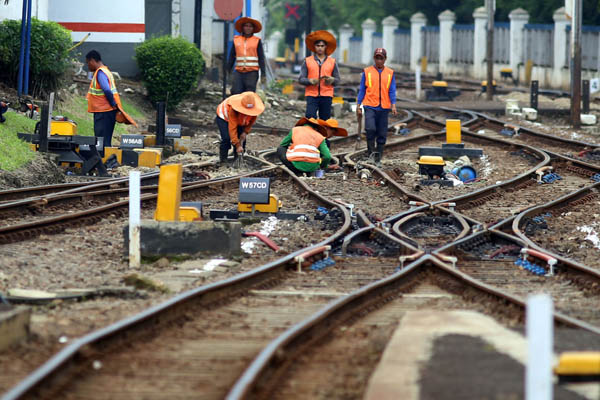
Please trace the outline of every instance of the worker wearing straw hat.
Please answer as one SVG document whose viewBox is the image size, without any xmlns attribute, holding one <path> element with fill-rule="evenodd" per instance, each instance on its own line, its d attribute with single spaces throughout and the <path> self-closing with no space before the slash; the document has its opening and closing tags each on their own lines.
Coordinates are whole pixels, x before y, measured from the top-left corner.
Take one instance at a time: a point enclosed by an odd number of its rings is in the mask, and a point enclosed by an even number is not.
<svg viewBox="0 0 600 400">
<path fill-rule="evenodd" d="M 215 120 L 220 132 L 221 137 L 220 152 L 219 151 L 220 162 L 225 162 L 230 148 L 233 145 L 235 149 L 234 160 L 239 155 L 243 154 L 245 148 L 246 138 L 257 118 L 265 109 L 264 103 L 256 93 L 248 91 L 240 94 L 231 96 L 224 100 L 217 108 L 217 116 Z"/>
<path fill-rule="evenodd" d="M 239 94 L 243 92 L 250 91 L 255 92 L 258 79 L 258 71 L 260 70 L 262 83 L 266 83 L 265 64 L 265 57 L 261 39 L 254 35 L 262 30 L 262 26 L 260 22 L 252 18 L 244 17 L 237 20 L 235 24 L 235 29 L 242 35 L 236 35 L 233 40 L 234 44 L 231 49 L 228 60 L 228 70 L 232 70 L 235 62 L 235 69 L 233 73 L 233 81 L 231 90 L 231 94 Z"/>
<path fill-rule="evenodd" d="M 331 119 L 325 121 L 312 118 L 302 118 L 283 140 L 277 150 L 278 156 L 285 166 L 297 175 L 301 175 L 304 173 L 311 173 L 319 169 L 338 169 L 339 165 L 329 165 L 332 158 L 327 144 L 325 139 L 334 136 L 347 136 L 347 131 L 339 127 L 337 120 Z"/>
<path fill-rule="evenodd" d="M 305 96 L 307 104 L 305 115 L 308 118 L 319 118 L 325 120 L 331 118 L 332 101 L 334 93 L 334 86 L 340 83 L 340 77 L 337 64 L 334 58 L 329 56 L 336 50 L 336 38 L 330 33 L 323 30 L 319 30 L 310 33 L 306 38 L 306 45 L 314 54 L 306 58 L 302 65 L 299 77 L 299 83 L 305 86 Z"/>
</svg>

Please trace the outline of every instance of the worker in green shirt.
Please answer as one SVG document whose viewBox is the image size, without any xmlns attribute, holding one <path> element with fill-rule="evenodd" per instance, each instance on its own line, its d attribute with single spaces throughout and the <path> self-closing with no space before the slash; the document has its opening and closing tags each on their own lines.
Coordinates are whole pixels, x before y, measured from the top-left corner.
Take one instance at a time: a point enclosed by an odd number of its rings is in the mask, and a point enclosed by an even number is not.
<svg viewBox="0 0 600 400">
<path fill-rule="evenodd" d="M 277 150 L 278 156 L 285 166 L 297 175 L 301 175 L 304 173 L 311 173 L 319 169 L 339 169 L 338 165 L 329 165 L 331 160 L 331 153 L 325 140 L 333 136 L 347 136 L 347 131 L 338 126 L 338 121 L 334 119 L 328 119 L 327 121 L 310 118 L 302 118 L 283 140 Z"/>
</svg>

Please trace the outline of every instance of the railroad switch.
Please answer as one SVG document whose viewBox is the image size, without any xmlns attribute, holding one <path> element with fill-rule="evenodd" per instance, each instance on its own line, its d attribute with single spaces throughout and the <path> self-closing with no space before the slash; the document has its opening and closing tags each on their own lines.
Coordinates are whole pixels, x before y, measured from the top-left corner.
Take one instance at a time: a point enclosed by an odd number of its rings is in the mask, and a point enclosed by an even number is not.
<svg viewBox="0 0 600 400">
<path fill-rule="evenodd" d="M 517 135 L 519 130 L 519 127 L 515 125 L 509 124 L 505 124 L 503 128 L 499 133 L 503 135 L 511 137 Z"/>
<path fill-rule="evenodd" d="M 481 157 L 483 154 L 483 149 L 473 149 L 464 147 L 464 143 L 461 143 L 461 121 L 456 119 L 448 119 L 446 122 L 446 143 L 442 144 L 442 148 L 436 147 L 419 147 L 419 157 L 424 156 L 438 156 L 446 158 L 458 158 L 465 155 L 469 157 Z"/>
<path fill-rule="evenodd" d="M 449 90 L 447 81 L 433 81 L 432 88 L 425 91 L 427 101 L 453 101 L 454 98 L 460 95 L 460 90 Z"/>
<path fill-rule="evenodd" d="M 485 80 L 481 82 L 481 91 L 479 95 L 480 96 L 482 94 L 487 92 L 487 80 Z M 496 94 L 496 88 L 497 84 L 495 80 L 492 80 L 492 93 L 495 94 Z"/>
</svg>

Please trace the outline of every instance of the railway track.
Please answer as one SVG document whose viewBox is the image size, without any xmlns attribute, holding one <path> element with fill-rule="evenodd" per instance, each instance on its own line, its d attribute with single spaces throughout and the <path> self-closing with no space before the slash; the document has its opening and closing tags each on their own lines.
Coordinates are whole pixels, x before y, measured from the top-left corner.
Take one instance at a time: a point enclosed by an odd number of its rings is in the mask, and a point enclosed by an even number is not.
<svg viewBox="0 0 600 400">
<path fill-rule="evenodd" d="M 526 141 L 476 133 L 483 116 L 467 112 L 456 114 L 456 110 L 441 110 L 442 114 L 463 120 L 463 138 L 469 147 L 481 146 L 498 165 L 512 164 L 498 175 L 460 190 L 436 190 L 416 187 L 406 160 L 416 161 L 416 146 L 442 144 L 444 124 L 435 118 L 408 111 L 402 120 L 390 122 L 390 129 L 404 123 L 412 132 L 408 137 L 387 142 L 384 165 L 379 168 L 365 161 L 365 149 L 357 148 L 355 135 L 333 143 L 333 148 L 346 169 L 319 179 L 293 177 L 285 168 L 269 166 L 246 175 L 274 177 L 274 192 L 284 192 L 284 187 L 294 186 L 295 193 L 285 193 L 293 212 L 326 207 L 325 214 L 335 210 L 339 218 L 320 235 L 310 238 L 291 254 L 249 259 L 248 264 L 258 267 L 240 275 L 187 292 L 151 309 L 73 342 L 5 395 L 5 399 L 73 397 L 155 397 L 256 398 L 306 398 L 318 394 L 333 398 L 361 397 L 393 331 L 405 315 L 433 309 L 444 312 L 467 309 L 487 314 L 508 327 L 523 327 L 525 296 L 540 289 L 550 292 L 556 302 L 555 325 L 587 332 L 598 339 L 600 319 L 594 311 L 600 297 L 600 274 L 597 269 L 548 251 L 523 234 L 534 218 L 550 212 L 576 212 L 574 218 L 594 212 L 597 201 L 596 165 L 552 150 L 567 144 L 571 152 L 590 150 L 586 143 L 558 140 L 528 132 Z M 216 182 L 191 183 L 182 189 L 182 198 L 200 200 L 212 207 L 227 207 L 236 203 L 234 190 L 240 177 L 228 177 Z M 515 264 L 524 248 L 530 251 L 529 260 L 550 273 L 545 259 L 554 258 L 553 276 L 538 276 Z M 0 233 L 4 243 L 34 237 L 46 228 L 29 226 L 16 233 Z M 88 222 L 108 212 L 124 214 L 128 201 L 122 200 L 87 214 Z M 553 183 L 538 183 L 538 170 L 549 167 L 563 178 Z M 148 193 L 142 197 L 148 213 L 156 195 Z M 497 226 L 506 230 L 511 223 L 516 236 L 488 227 Z M 260 153 L 263 161 L 273 162 L 273 151 Z M 556 200 L 540 206 L 541 199 Z M 61 222 L 48 230 L 61 229 Z M 72 221 L 84 222 L 76 215 Z"/>
</svg>

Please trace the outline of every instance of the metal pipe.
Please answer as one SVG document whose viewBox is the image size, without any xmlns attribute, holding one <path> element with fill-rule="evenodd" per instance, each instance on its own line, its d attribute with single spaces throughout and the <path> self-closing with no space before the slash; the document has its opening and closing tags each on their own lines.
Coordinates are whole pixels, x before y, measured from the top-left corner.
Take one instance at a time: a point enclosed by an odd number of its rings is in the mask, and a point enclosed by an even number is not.
<svg viewBox="0 0 600 400">
<path fill-rule="evenodd" d="M 18 84 L 18 97 L 21 97 L 23 86 L 23 77 L 24 61 L 25 43 L 26 25 L 25 27 L 27 16 L 27 0 L 24 0 L 23 3 L 22 13 L 21 30 L 21 41 L 19 61 Z"/>
<path fill-rule="evenodd" d="M 226 97 L 227 75 L 227 61 L 228 55 L 227 48 L 228 50 L 229 32 L 229 25 L 228 21 L 223 21 L 224 28 L 223 55 L 223 83 L 222 94 L 222 98 L 224 101 Z"/>
<path fill-rule="evenodd" d="M 492 101 L 494 92 L 493 79 L 493 67 L 494 61 L 493 57 L 494 51 L 493 47 L 494 43 L 494 16 L 495 0 L 486 0 L 486 5 L 488 16 L 487 48 L 487 90 L 486 96 L 487 100 Z"/>
<path fill-rule="evenodd" d="M 29 81 L 30 59 L 31 35 L 31 16 L 32 0 L 27 0 L 28 6 L 27 11 L 26 34 L 25 64 L 24 69 L 23 78 L 24 80 L 23 91 L 25 95 L 29 95 Z"/>
<path fill-rule="evenodd" d="M 306 0 L 306 8 L 307 12 L 306 19 L 306 36 L 308 36 L 312 30 L 312 0 Z M 306 57 L 310 57 L 310 51 L 307 46 L 305 46 L 305 51 Z"/>
<path fill-rule="evenodd" d="M 581 101 L 581 35 L 582 13 L 582 0 L 574 0 L 574 10 L 572 21 L 573 23 L 571 35 L 571 120 L 572 126 L 576 128 L 580 127 Z"/>
</svg>

